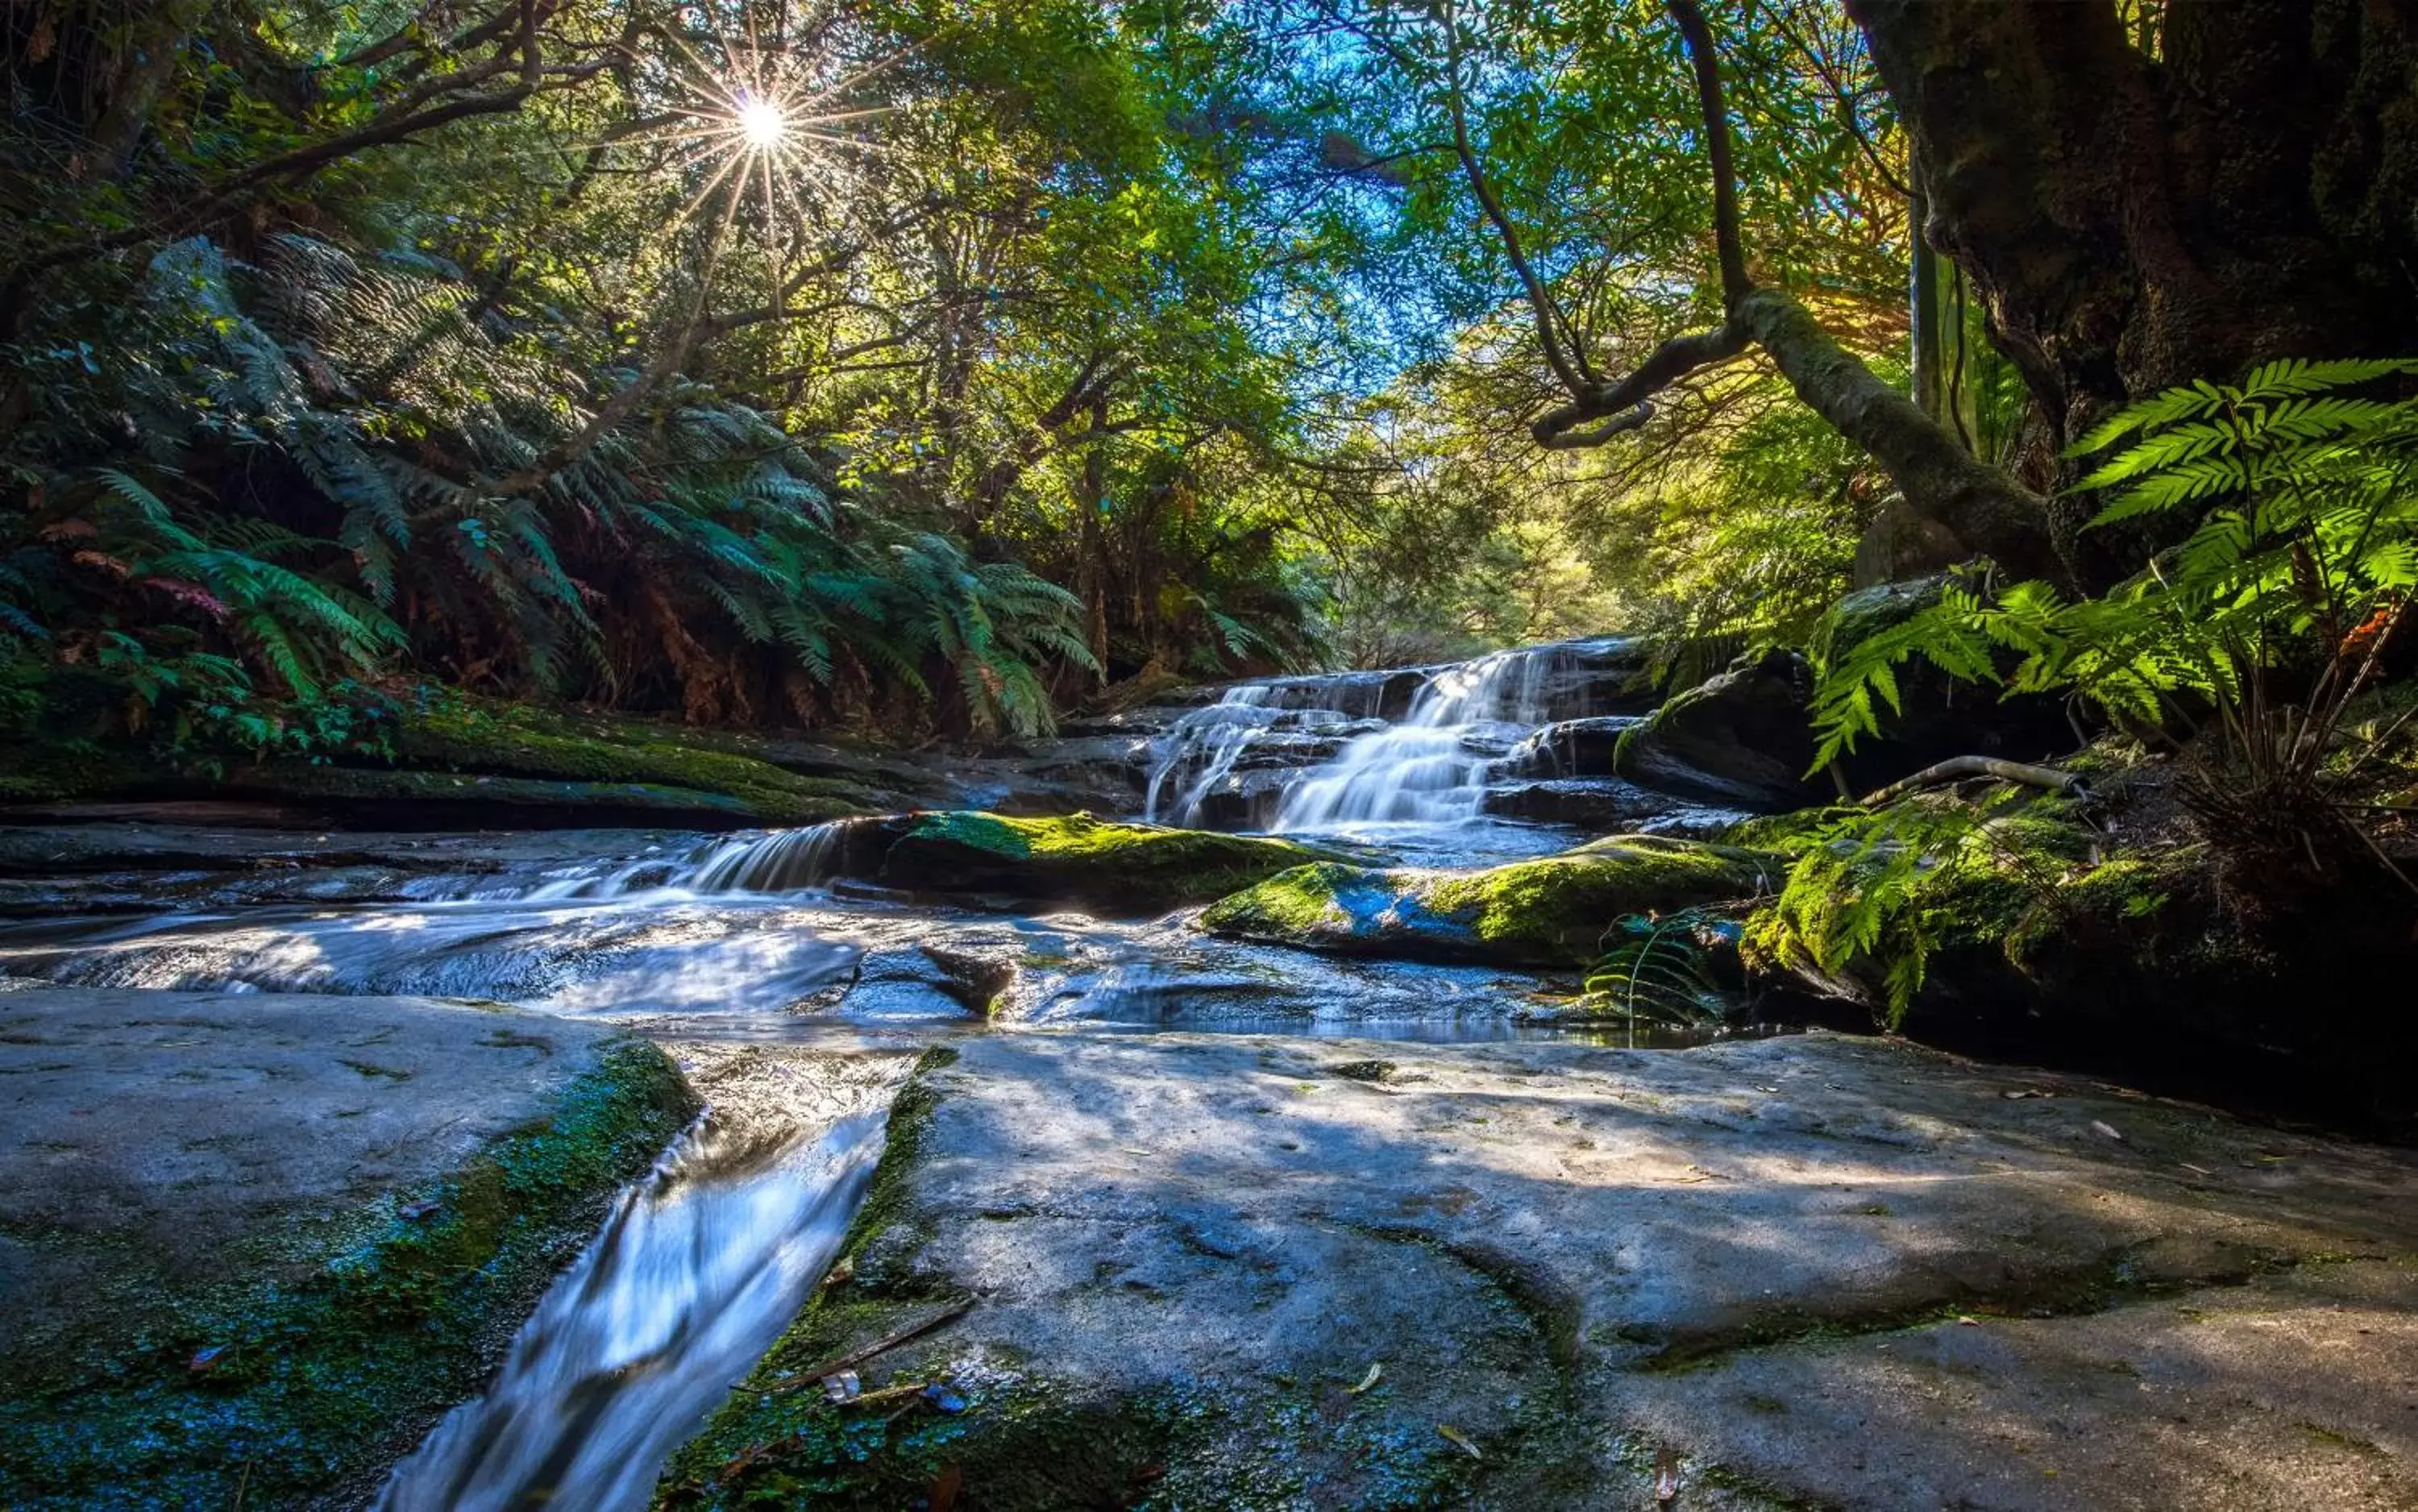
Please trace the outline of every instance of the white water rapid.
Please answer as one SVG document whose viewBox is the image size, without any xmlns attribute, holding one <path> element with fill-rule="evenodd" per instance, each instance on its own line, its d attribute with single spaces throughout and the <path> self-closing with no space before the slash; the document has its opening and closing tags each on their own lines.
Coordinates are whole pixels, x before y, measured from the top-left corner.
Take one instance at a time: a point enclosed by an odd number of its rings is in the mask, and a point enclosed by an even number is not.
<svg viewBox="0 0 2418 1512">
<path fill-rule="evenodd" d="M 604 1512 L 645 1507 L 665 1459 L 696 1429 L 785 1328 L 841 1243 L 880 1154 L 887 1104 L 844 1116 L 819 1137 L 800 1137 L 768 1162 L 719 1137 L 711 1123 L 685 1137 L 646 1183 L 625 1195 L 595 1242 L 555 1284 L 517 1336 L 500 1377 L 485 1396 L 454 1410 L 393 1473 L 375 1504 L 377 1512 L 512 1512 L 539 1506 Z"/>
<path fill-rule="evenodd" d="M 1153 741 L 1143 817 L 1152 821 L 1197 827 L 1247 829 L 1362 842 L 1412 857 L 1454 861 L 1548 851 L 1572 841 L 1559 828 L 1506 817 L 1510 788 L 1552 771 L 1538 741 L 1553 722 L 1595 715 L 1633 669 L 1623 642 L 1603 639 L 1524 648 L 1439 667 L 1292 678 L 1234 686 L 1217 702 L 1188 710 Z"/>
<path fill-rule="evenodd" d="M 1325 766 L 1286 790 L 1273 828 L 1279 832 L 1343 832 L 1372 825 L 1460 826 L 1477 819 L 1483 812 L 1489 776 L 1506 752 L 1546 720 L 1545 683 L 1553 664 L 1551 647 L 1501 652 L 1442 670 L 1420 690 L 1405 720 L 1353 740 Z"/>
</svg>

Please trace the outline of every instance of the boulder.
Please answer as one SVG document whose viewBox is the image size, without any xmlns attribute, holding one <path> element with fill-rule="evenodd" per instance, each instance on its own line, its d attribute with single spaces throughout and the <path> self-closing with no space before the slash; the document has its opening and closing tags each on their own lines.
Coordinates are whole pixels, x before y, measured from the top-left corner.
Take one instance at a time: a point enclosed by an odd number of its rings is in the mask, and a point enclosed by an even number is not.
<svg viewBox="0 0 2418 1512">
<path fill-rule="evenodd" d="M 837 865 L 843 876 L 907 892 L 972 895 L 1027 904 L 1071 904 L 1111 914 L 1142 915 L 1224 895 L 1284 870 L 1326 859 L 1329 853 L 1289 841 L 1095 819 L 1090 814 L 1026 818 L 970 810 L 903 815 L 848 823 L 839 841 Z"/>
<path fill-rule="evenodd" d="M 1808 715 L 1814 674 L 1803 657 L 1792 651 L 1777 650 L 1739 661 L 1705 683 L 1674 695 L 1645 721 L 1618 734 L 1613 765 L 1618 775 L 1639 786 L 1726 805 L 1759 811 L 1783 811 L 1819 801 L 1831 787 L 1806 774 L 1815 753 Z"/>
<path fill-rule="evenodd" d="M 1643 721 L 1639 715 L 1607 715 L 1557 722 L 1539 728 L 1510 754 L 1517 770 L 1521 774 L 1545 778 L 1606 777 L 1615 775 L 1615 754 L 1621 736 Z"/>
<path fill-rule="evenodd" d="M 1500 784 L 1487 789 L 1484 800 L 1485 812 L 1538 823 L 1563 825 L 1596 833 L 1638 831 L 1641 826 L 1671 817 L 1688 805 L 1670 794 L 1653 792 L 1615 778 L 1567 778 Z"/>
<path fill-rule="evenodd" d="M 1281 873 L 1211 906 L 1199 924 L 1211 933 L 1332 952 L 1521 966 L 1569 966 L 1597 959 L 1605 930 L 1620 917 L 1746 898 L 1773 887 L 1782 872 L 1777 858 L 1759 852 L 1674 838 L 1626 834 L 1561 854 L 1473 872 L 1372 868 L 1328 862 Z"/>
<path fill-rule="evenodd" d="M 1838 900 L 1864 892 L 1863 872 L 1808 874 L 1749 918 L 1743 944 L 1749 965 L 1776 988 L 1854 1009 L 1857 1018 L 1961 1052 L 2102 1070 L 2153 1087 L 2306 1117 L 2407 1140 L 2418 1135 L 2418 1106 L 2405 1071 L 2418 1040 L 2401 997 L 2375 986 L 2417 965 L 2407 893 L 2382 870 L 2346 879 L 2294 929 L 2252 934 L 2218 904 L 2209 858 L 2199 846 L 2132 841 L 2128 815 L 2088 822 L 2066 801 L 2015 790 L 2015 801 L 1975 827 L 1967 799 L 1937 791 L 1899 800 L 1877 817 L 1924 847 L 1922 871 L 1891 886 L 1859 935 L 1844 931 Z M 1732 838 L 1805 853 L 1819 826 L 1764 819 L 1732 831 Z"/>
<path fill-rule="evenodd" d="M 1919 654 L 1897 668 L 1901 708 L 1881 710 L 1879 735 L 1860 739 L 1840 764 L 1856 793 L 1868 792 L 1943 760 L 1968 754 L 2035 763 L 2072 753 L 2080 742 L 2061 698 L 2040 695 L 2003 695 L 1997 689 L 1956 680 Z M 1949 579 L 1943 574 L 1907 581 L 1879 584 L 1844 596 L 1831 607 L 1820 637 L 1820 654 L 1833 663 L 1859 645 L 1937 603 Z"/>
</svg>

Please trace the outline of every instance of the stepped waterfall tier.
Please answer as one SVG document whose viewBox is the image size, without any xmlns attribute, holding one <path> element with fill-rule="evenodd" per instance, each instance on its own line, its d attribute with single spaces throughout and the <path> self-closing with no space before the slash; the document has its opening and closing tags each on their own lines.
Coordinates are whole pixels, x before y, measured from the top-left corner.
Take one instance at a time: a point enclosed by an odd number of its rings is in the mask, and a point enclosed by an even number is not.
<svg viewBox="0 0 2418 1512">
<path fill-rule="evenodd" d="M 1655 701 L 1642 647 L 1629 640 L 1596 639 L 1516 649 L 1462 663 L 1397 670 L 1283 679 L 1231 686 L 1216 701 L 1169 715 L 1150 742 L 1143 814 L 1157 821 L 1357 841 L 1442 861 L 1548 852 L 1611 827 L 1680 832 L 1712 827 L 1737 815 L 1626 783 L 1614 775 L 1609 753 L 1619 731 L 1641 719 Z"/>
</svg>

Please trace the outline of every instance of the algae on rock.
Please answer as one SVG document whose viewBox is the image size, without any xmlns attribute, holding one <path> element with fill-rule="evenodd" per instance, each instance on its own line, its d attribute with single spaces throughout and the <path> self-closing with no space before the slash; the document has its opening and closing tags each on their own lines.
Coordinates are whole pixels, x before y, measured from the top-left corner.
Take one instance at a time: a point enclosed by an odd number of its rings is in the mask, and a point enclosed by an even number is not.
<svg viewBox="0 0 2418 1512">
<path fill-rule="evenodd" d="M 1535 966 L 1580 965 L 1598 956 L 1605 931 L 1619 918 L 1751 898 L 1776 886 L 1785 868 L 1783 859 L 1767 852 L 1666 837 L 1614 836 L 1564 853 L 1467 873 L 1324 863 L 1285 872 L 1214 904 L 1200 922 L 1212 933 L 1335 952 Z"/>
<path fill-rule="evenodd" d="M 918 891 L 987 893 L 1032 901 L 1072 903 L 1120 913 L 1147 913 L 1219 896 L 1292 867 L 1322 860 L 1326 853 L 1286 840 L 1099 820 L 1086 814 L 1050 817 L 1012 817 L 985 812 L 916 813 L 873 823 L 878 859 L 848 865 L 852 873 L 885 885 Z"/>
<path fill-rule="evenodd" d="M 12 1508 L 292 1505 L 359 1502 L 442 1412 L 472 1394 L 560 1265 L 591 1237 L 612 1194 L 649 1168 L 695 1111 L 695 1101 L 669 1058 L 645 1040 L 614 1038 L 560 1091 L 549 1120 L 504 1137 L 426 1188 L 391 1194 L 351 1213 L 298 1212 L 210 1255 L 199 1270 L 168 1262 L 146 1239 L 59 1228 L 6 1232 L 9 1244 L 50 1249 L 79 1271 L 80 1307 L 0 1359 L 0 1499 Z"/>
</svg>

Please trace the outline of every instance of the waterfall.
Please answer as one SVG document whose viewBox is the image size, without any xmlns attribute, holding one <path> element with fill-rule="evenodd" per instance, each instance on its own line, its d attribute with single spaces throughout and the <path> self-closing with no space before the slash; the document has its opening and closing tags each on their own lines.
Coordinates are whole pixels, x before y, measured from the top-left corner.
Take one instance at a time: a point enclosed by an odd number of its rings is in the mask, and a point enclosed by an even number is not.
<svg viewBox="0 0 2418 1512">
<path fill-rule="evenodd" d="M 1460 824 L 1476 818 L 1483 813 L 1487 780 L 1512 741 L 1503 738 L 1502 725 L 1531 727 L 1545 723 L 1555 647 L 1503 651 L 1442 670 L 1420 690 L 1405 721 L 1354 739 L 1325 765 L 1286 790 L 1274 829 L 1280 832 L 1324 830 L 1358 823 Z"/>
<path fill-rule="evenodd" d="M 1195 823 L 1202 801 L 1226 778 L 1255 738 L 1270 726 L 1271 686 L 1254 682 L 1230 688 L 1217 702 L 1188 712 L 1172 725 L 1158 743 L 1148 785 L 1143 817 L 1148 822 Z M 1162 800 L 1171 782 L 1183 781 L 1182 790 L 1162 813 Z"/>
<path fill-rule="evenodd" d="M 482 878 L 466 887 L 451 878 L 406 891 L 417 900 L 528 903 L 604 901 L 653 893 L 780 893 L 814 888 L 833 879 L 841 854 L 842 824 L 825 824 L 711 839 L 689 848 L 685 854 L 584 863 L 555 869 L 534 883 L 522 878 Z"/>
<path fill-rule="evenodd" d="M 675 879 L 670 885 L 697 893 L 767 893 L 794 891 L 817 886 L 834 876 L 844 827 L 839 823 L 828 823 L 723 842 L 712 848 L 685 877 Z"/>
</svg>

